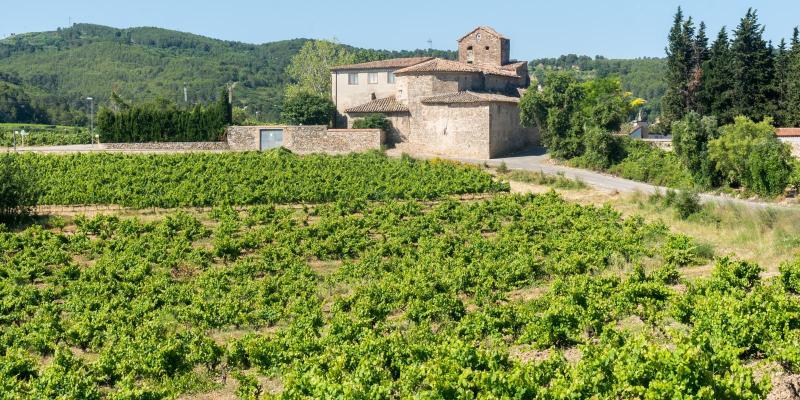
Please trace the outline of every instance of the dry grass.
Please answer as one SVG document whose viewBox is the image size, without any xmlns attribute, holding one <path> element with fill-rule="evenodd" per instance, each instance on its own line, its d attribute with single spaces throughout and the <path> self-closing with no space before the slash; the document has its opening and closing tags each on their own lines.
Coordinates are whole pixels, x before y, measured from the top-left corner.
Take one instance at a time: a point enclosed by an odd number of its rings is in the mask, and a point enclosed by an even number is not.
<svg viewBox="0 0 800 400">
<path fill-rule="evenodd" d="M 566 200 L 582 204 L 600 206 L 608 204 L 627 217 L 636 215 L 641 216 L 648 222 L 663 222 L 674 232 L 682 233 L 697 239 L 699 243 L 709 245 L 713 248 L 716 255 L 734 255 L 739 258 L 758 263 L 765 269 L 764 277 L 776 275 L 780 264 L 800 254 L 800 207 L 749 208 L 744 206 L 732 204 L 707 204 L 702 215 L 683 220 L 674 209 L 668 208 L 657 202 L 650 201 L 650 196 L 641 193 L 633 194 L 612 193 L 591 188 L 564 190 L 538 184 L 510 181 L 511 193 L 543 193 L 554 190 Z M 693 278 L 708 276 L 712 269 L 711 265 L 705 265 L 680 271 L 686 278 Z"/>
</svg>

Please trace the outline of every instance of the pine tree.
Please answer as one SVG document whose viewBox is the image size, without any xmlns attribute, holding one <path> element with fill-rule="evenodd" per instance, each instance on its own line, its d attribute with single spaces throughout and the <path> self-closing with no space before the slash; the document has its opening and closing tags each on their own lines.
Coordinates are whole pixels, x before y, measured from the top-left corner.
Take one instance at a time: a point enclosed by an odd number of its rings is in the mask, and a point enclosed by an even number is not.
<svg viewBox="0 0 800 400">
<path fill-rule="evenodd" d="M 755 120 L 761 120 L 771 112 L 771 100 L 774 100 L 773 79 L 773 56 L 767 43 L 763 38 L 764 28 L 758 22 L 757 13 L 754 9 L 749 9 L 734 33 L 734 39 L 731 46 L 733 89 L 732 95 L 733 111 L 736 115 L 743 115 Z"/>
<path fill-rule="evenodd" d="M 680 6 L 675 15 L 673 24 L 668 37 L 668 45 L 666 49 L 667 57 L 667 90 L 662 101 L 662 116 L 667 128 L 674 121 L 680 120 L 686 112 L 688 104 L 689 75 L 693 70 L 692 62 L 694 29 L 691 17 L 685 20 Z"/>
</svg>

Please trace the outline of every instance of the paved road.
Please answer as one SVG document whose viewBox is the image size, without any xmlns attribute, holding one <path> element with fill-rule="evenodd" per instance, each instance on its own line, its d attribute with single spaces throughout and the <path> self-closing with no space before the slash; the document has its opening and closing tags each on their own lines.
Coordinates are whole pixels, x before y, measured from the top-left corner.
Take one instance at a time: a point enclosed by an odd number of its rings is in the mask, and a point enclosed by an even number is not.
<svg viewBox="0 0 800 400">
<path fill-rule="evenodd" d="M 549 156 L 543 148 L 534 148 L 507 157 L 494 159 L 475 159 L 447 157 L 427 154 L 409 154 L 416 158 L 446 158 L 473 164 L 497 166 L 504 162 L 509 169 L 525 170 L 550 174 L 562 174 L 566 177 L 582 181 L 588 185 L 600 190 L 611 192 L 630 193 L 638 192 L 648 194 L 659 192 L 664 194 L 668 188 L 630 180 L 606 174 L 583 169 L 569 167 L 555 164 L 551 161 Z M 713 194 L 699 194 L 702 202 L 729 203 L 743 205 L 749 207 L 789 207 L 788 205 L 739 199 Z M 401 150 L 391 149 L 386 152 L 393 156 L 400 156 Z"/>
</svg>

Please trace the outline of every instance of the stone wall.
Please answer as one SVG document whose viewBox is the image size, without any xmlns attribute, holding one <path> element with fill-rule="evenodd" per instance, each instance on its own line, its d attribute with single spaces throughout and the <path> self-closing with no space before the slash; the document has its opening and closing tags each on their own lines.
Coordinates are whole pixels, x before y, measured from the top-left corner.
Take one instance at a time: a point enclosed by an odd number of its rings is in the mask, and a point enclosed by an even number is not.
<svg viewBox="0 0 800 400">
<path fill-rule="evenodd" d="M 642 141 L 647 143 L 654 147 L 658 148 L 665 151 L 673 151 L 672 143 L 671 139 L 641 139 Z"/>
<path fill-rule="evenodd" d="M 387 134 L 385 139 L 387 143 L 396 143 L 406 141 L 410 132 L 410 114 L 407 112 L 399 112 L 395 113 L 381 113 L 391 124 L 391 130 Z M 368 116 L 371 113 L 349 113 L 348 124 L 347 128 L 351 130 L 354 121 Z"/>
<path fill-rule="evenodd" d="M 539 134 L 537 128 L 525 128 L 521 126 L 519 116 L 519 109 L 517 104 L 509 103 L 492 103 L 490 107 L 491 115 L 491 124 L 490 157 L 492 158 L 510 153 L 525 147 L 539 144 Z"/>
<path fill-rule="evenodd" d="M 490 65 L 497 66 L 506 64 L 509 60 L 510 46 L 510 41 L 507 39 L 502 39 L 483 29 L 478 29 L 459 41 L 459 61 L 463 62 L 467 62 L 468 49 L 472 47 L 473 59 L 473 64 L 480 65 Z M 477 39 L 480 33 L 480 40 Z"/>
<path fill-rule="evenodd" d="M 284 142 L 287 149 L 300 154 L 317 153 L 338 154 L 356 152 L 363 152 L 371 150 L 380 149 L 386 139 L 382 130 L 378 129 L 306 129 L 310 127 L 290 127 L 288 131 L 290 140 Z"/>
<path fill-rule="evenodd" d="M 101 147 L 106 150 L 119 151 L 179 151 L 183 152 L 188 151 L 224 151 L 229 150 L 228 142 L 154 142 L 152 143 L 109 143 L 101 144 Z"/>
<path fill-rule="evenodd" d="M 778 137 L 781 142 L 789 144 L 791 148 L 791 152 L 792 156 L 796 157 L 800 157 L 800 137 Z"/>
<path fill-rule="evenodd" d="M 407 143 L 404 147 L 417 151 L 436 154 L 443 154 L 456 157 L 484 159 L 491 157 L 489 136 L 490 128 L 490 118 L 489 105 L 483 104 L 423 105 L 419 103 L 412 103 L 410 130 Z"/>
<path fill-rule="evenodd" d="M 354 152 L 361 152 L 381 148 L 385 140 L 385 134 L 380 129 L 329 129 L 324 126 L 230 126 L 226 133 L 229 149 L 237 151 L 258 151 L 260 147 L 260 129 L 283 129 L 283 147 L 299 154 L 314 153 L 325 153 L 336 154 Z"/>
<path fill-rule="evenodd" d="M 263 126 L 229 126 L 226 131 L 226 139 L 230 149 L 237 151 L 248 151 L 259 150 L 260 146 L 260 130 L 265 129 L 286 128 L 283 126 L 272 126 L 267 125 Z"/>
</svg>

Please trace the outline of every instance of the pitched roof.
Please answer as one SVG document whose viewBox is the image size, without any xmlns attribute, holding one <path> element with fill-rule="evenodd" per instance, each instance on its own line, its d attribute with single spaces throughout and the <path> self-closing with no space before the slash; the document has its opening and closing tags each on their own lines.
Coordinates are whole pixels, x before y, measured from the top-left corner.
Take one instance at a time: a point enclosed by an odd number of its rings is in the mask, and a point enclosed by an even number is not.
<svg viewBox="0 0 800 400">
<path fill-rule="evenodd" d="M 482 30 L 486 31 L 495 36 L 501 39 L 509 39 L 492 28 L 487 26 L 479 26 L 474 29 L 461 37 L 461 38 L 458 39 L 459 42 L 476 31 L 478 30 Z"/>
<path fill-rule="evenodd" d="M 471 64 L 438 58 L 434 58 L 424 62 L 395 71 L 395 75 L 419 73 L 452 72 L 477 73 L 483 73 L 489 75 L 493 75 L 509 77 L 518 77 L 516 70 L 520 66 L 526 62 L 520 62 L 509 64 L 499 67 Z"/>
<path fill-rule="evenodd" d="M 370 113 L 393 112 L 408 112 L 409 110 L 406 105 L 396 100 L 395 96 L 389 96 L 391 97 L 373 100 L 367 103 L 357 106 L 349 108 L 344 111 L 347 113 Z"/>
<path fill-rule="evenodd" d="M 519 63 L 509 64 L 500 67 L 486 66 L 480 66 L 484 74 L 491 75 L 496 75 L 510 77 L 519 77 L 516 71 L 517 67 L 525 62 L 517 62 Z"/>
<path fill-rule="evenodd" d="M 781 137 L 800 137 L 800 128 L 777 128 L 776 132 L 776 136 Z"/>
<path fill-rule="evenodd" d="M 399 75 L 408 73 L 429 72 L 457 72 L 480 73 L 481 69 L 470 64 L 438 58 L 435 58 L 430 60 L 395 71 L 395 75 Z"/>
<path fill-rule="evenodd" d="M 409 57 L 407 58 L 398 58 L 376 61 L 354 64 L 342 65 L 331 68 L 331 71 L 349 70 L 358 69 L 376 69 L 399 68 L 403 68 L 418 64 L 432 59 L 432 57 Z"/>
<path fill-rule="evenodd" d="M 424 104 L 459 104 L 482 103 L 493 102 L 518 103 L 520 98 L 500 94 L 475 92 L 469 91 L 463 91 L 461 92 L 455 92 L 440 94 L 424 98 L 420 101 Z"/>
</svg>

